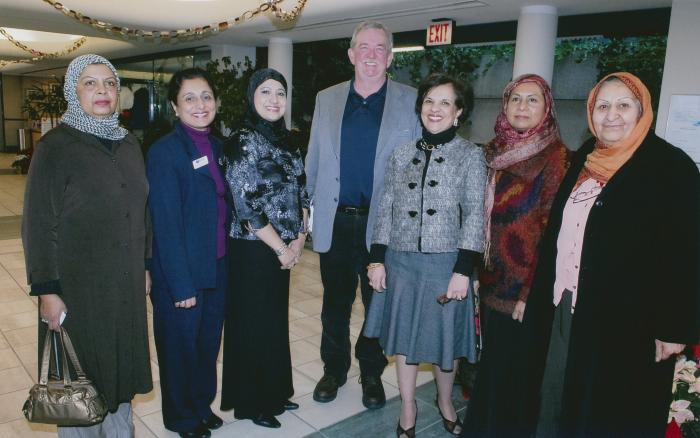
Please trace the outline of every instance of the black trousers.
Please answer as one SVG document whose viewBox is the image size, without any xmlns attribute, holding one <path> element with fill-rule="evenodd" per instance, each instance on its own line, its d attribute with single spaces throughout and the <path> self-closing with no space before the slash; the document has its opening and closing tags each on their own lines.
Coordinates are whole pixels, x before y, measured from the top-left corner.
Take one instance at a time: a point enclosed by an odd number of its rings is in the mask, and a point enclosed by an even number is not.
<svg viewBox="0 0 700 438">
<path fill-rule="evenodd" d="M 353 215 L 337 212 L 334 221 L 331 247 L 328 252 L 320 254 L 320 269 L 324 289 L 321 319 L 323 327 L 321 349 L 321 357 L 324 363 L 325 372 L 334 376 L 341 382 L 345 382 L 351 362 L 350 351 L 351 347 L 349 326 L 352 307 L 355 299 L 358 279 L 366 318 L 368 312 L 373 292 L 369 284 L 366 267 L 370 258 L 365 241 L 367 222 L 367 215 Z M 388 363 L 377 338 L 367 338 L 360 333 L 355 348 L 355 356 L 360 363 L 361 375 L 366 376 L 380 376 Z"/>
<path fill-rule="evenodd" d="M 284 412 L 284 404 L 294 393 L 293 387 L 288 320 L 290 271 L 280 269 L 280 263 L 276 255 L 266 244 L 259 240 L 230 239 L 230 285 L 226 302 L 221 403 L 222 410 L 235 409 L 235 415 L 240 418 L 253 418 L 259 414 L 280 415 Z"/>
<path fill-rule="evenodd" d="M 555 311 L 553 321 L 549 346 L 541 390 L 540 410 L 536 434 L 536 438 L 560 437 L 563 433 L 559 430 L 561 419 L 565 378 L 572 321 L 571 309 L 573 296 L 571 291 L 565 290 Z"/>
</svg>

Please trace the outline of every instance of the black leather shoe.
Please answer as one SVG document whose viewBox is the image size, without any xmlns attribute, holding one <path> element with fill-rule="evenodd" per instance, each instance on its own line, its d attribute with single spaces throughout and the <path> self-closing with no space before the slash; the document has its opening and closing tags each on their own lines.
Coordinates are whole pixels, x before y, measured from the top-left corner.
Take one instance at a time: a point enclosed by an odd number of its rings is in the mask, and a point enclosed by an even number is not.
<svg viewBox="0 0 700 438">
<path fill-rule="evenodd" d="M 210 430 L 214 430 L 220 428 L 223 424 L 223 420 L 219 417 L 213 413 L 207 418 L 201 420 L 201 424 L 205 427 Z"/>
<path fill-rule="evenodd" d="M 292 400 L 287 400 L 284 404 L 284 409 L 287 410 L 295 410 L 299 408 L 299 404 L 291 401 Z"/>
<path fill-rule="evenodd" d="M 259 426 L 270 428 L 280 428 L 281 424 L 274 416 L 265 414 L 260 414 L 252 419 L 253 423 Z"/>
<path fill-rule="evenodd" d="M 183 432 L 179 432 L 179 436 L 183 438 L 210 438 L 211 434 L 210 430 L 204 426 L 200 424 L 193 429 L 189 431 Z"/>
<path fill-rule="evenodd" d="M 328 374 L 324 374 L 315 387 L 313 395 L 313 399 L 318 402 L 325 403 L 329 402 L 335 399 L 337 395 L 338 388 L 346 382 L 340 382 L 335 376 Z"/>
<path fill-rule="evenodd" d="M 362 401 L 364 406 L 369 409 L 377 409 L 383 407 L 386 401 L 385 393 L 382 382 L 379 376 L 363 376 L 360 378 L 363 394 Z"/>
</svg>

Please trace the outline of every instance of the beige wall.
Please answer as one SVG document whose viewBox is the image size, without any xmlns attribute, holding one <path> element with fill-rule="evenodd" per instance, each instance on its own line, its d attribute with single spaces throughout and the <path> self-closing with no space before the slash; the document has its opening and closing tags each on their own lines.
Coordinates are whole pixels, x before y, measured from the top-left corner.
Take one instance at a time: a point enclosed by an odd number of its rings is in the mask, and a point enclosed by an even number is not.
<svg viewBox="0 0 700 438">
<path fill-rule="evenodd" d="M 697 76 L 700 71 L 700 25 L 700 0 L 673 0 L 672 8 L 661 92 L 657 117 L 656 134 L 665 138 L 671 95 L 678 94 L 700 95 L 700 81 Z"/>
<path fill-rule="evenodd" d="M 5 118 L 22 118 L 24 117 L 20 110 L 22 104 L 23 96 L 22 77 L 18 76 L 3 75 L 3 98 Z"/>
<path fill-rule="evenodd" d="M 18 142 L 17 129 L 25 127 L 25 121 L 12 119 L 24 119 L 21 109 L 23 97 L 22 77 L 18 76 L 3 75 L 2 89 L 3 97 L 4 128 L 5 138 L 5 147 L 18 147 Z"/>
</svg>

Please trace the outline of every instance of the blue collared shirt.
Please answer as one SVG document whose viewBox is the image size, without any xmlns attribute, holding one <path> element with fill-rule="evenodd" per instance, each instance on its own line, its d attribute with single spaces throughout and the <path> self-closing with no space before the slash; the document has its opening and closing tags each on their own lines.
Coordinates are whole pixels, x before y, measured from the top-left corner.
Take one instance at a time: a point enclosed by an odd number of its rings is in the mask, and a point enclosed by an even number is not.
<svg viewBox="0 0 700 438">
<path fill-rule="evenodd" d="M 378 138 L 382 119 L 386 96 L 387 82 L 375 93 L 365 98 L 359 95 L 354 89 L 354 79 L 352 80 L 344 112 L 341 130 L 340 161 L 340 183 L 339 206 L 369 207 L 372 195 L 375 157 Z"/>
</svg>

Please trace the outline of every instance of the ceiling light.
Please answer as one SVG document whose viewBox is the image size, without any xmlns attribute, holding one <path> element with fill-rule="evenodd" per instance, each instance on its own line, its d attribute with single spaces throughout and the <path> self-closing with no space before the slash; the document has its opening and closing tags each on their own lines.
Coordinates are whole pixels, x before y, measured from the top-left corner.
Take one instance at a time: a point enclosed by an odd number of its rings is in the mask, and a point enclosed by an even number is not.
<svg viewBox="0 0 700 438">
<path fill-rule="evenodd" d="M 55 33 L 37 31 L 31 30 L 11 28 L 5 28 L 5 29 L 15 40 L 25 42 L 57 42 L 74 41 L 80 39 L 81 35 L 75 35 Z M 0 40 L 7 40 L 7 38 L 0 34 Z"/>
<path fill-rule="evenodd" d="M 392 50 L 393 53 L 408 52 L 425 50 L 424 46 L 406 46 L 404 47 L 394 47 Z"/>
</svg>

